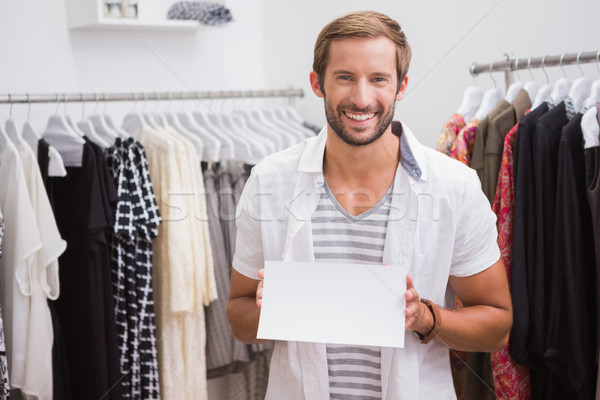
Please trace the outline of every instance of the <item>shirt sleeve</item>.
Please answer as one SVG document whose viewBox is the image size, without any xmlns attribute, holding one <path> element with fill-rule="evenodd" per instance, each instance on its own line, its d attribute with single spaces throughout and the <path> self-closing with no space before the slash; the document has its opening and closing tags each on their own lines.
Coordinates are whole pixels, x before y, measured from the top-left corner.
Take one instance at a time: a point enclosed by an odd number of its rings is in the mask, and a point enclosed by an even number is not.
<svg viewBox="0 0 600 400">
<path fill-rule="evenodd" d="M 456 227 L 454 248 L 450 270 L 450 275 L 460 277 L 470 276 L 479 273 L 496 263 L 500 257 L 500 252 L 497 242 L 497 236 L 496 217 L 492 210 L 488 201 L 480 188 L 480 184 L 473 170 L 469 171 L 470 176 L 465 188 L 464 201 L 458 202 L 457 222 Z"/>
<path fill-rule="evenodd" d="M 238 203 L 236 214 L 236 224 L 237 230 L 235 250 L 233 260 L 233 268 L 242 274 L 252 279 L 259 279 L 258 275 L 258 271 L 264 267 L 264 259 L 262 241 L 260 210 L 258 191 L 258 179 L 254 169 L 243 190 Z"/>
</svg>

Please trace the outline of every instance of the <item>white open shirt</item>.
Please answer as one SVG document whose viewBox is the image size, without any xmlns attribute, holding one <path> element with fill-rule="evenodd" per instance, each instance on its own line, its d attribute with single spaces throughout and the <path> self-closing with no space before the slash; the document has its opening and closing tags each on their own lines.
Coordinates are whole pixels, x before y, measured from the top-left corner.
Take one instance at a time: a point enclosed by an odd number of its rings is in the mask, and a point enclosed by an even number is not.
<svg viewBox="0 0 600 400">
<path fill-rule="evenodd" d="M 501 256 L 497 244 L 496 218 L 480 187 L 475 171 L 456 161 L 419 143 L 407 127 L 398 121 L 392 123 L 393 132 L 400 137 L 402 160 L 395 177 L 392 195 L 392 206 L 384 250 L 384 265 L 406 265 L 419 295 L 441 305 L 452 307 L 454 297 L 448 286 L 449 275 L 462 277 L 473 275 L 495 264 Z M 257 273 L 264 266 L 264 260 L 314 261 L 311 227 L 311 216 L 318 202 L 318 189 L 323 183 L 322 167 L 327 131 L 324 127 L 319 135 L 266 158 L 254 168 L 238 204 L 236 249 L 233 265 L 237 271 L 253 279 L 259 279 Z M 406 335 L 405 348 L 381 348 L 382 399 L 456 399 L 450 368 L 448 348 L 434 340 L 424 346 L 411 335 Z M 329 382 L 325 344 L 276 341 L 272 358 L 266 399 L 329 400 Z"/>
</svg>

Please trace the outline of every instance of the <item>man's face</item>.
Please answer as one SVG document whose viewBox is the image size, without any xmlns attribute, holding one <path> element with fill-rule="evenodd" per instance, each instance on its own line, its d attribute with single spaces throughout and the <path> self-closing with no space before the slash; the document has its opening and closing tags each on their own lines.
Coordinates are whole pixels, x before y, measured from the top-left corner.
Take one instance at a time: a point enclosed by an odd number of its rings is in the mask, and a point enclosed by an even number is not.
<svg viewBox="0 0 600 400">
<path fill-rule="evenodd" d="M 329 52 L 329 62 L 325 72 L 322 89 L 320 85 L 315 92 L 319 91 L 324 97 L 326 115 L 329 127 L 345 142 L 351 145 L 367 145 L 378 139 L 388 128 L 393 118 L 395 101 L 401 98 L 406 87 L 406 79 L 402 85 L 400 90 L 397 94 L 396 49 L 395 44 L 386 37 L 364 39 L 348 39 L 331 42 Z"/>
</svg>

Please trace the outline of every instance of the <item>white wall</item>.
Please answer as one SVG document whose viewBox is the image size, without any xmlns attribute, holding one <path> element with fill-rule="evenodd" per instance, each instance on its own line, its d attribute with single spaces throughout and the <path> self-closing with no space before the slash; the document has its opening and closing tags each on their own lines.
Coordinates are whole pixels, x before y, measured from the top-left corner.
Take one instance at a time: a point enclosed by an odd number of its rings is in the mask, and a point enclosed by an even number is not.
<svg viewBox="0 0 600 400">
<path fill-rule="evenodd" d="M 307 119 L 320 124 L 325 122 L 322 101 L 315 98 L 308 84 L 308 74 L 312 66 L 312 53 L 315 39 L 323 26 L 334 18 L 351 11 L 369 9 L 383 12 L 398 20 L 405 31 L 413 52 L 407 96 L 397 105 L 396 117 L 405 121 L 425 145 L 434 146 L 441 127 L 459 106 L 465 88 L 474 84 L 469 72 L 469 66 L 474 62 L 485 64 L 504 59 L 503 53 L 513 53 L 516 58 L 600 50 L 600 25 L 598 21 L 600 2 L 593 0 L 562 1 L 558 0 L 534 1 L 502 0 L 408 1 L 370 0 L 312 0 L 296 1 L 262 0 L 266 81 L 268 85 L 278 86 L 291 83 L 305 90 L 307 96 L 299 102 L 300 111 Z M 475 81 L 483 89 L 494 86 L 488 75 L 480 75 Z M 592 79 L 600 79 L 600 75 L 593 64 L 581 66 Z M 551 81 L 563 75 L 559 67 L 547 68 Z M 564 68 L 571 79 L 579 77 L 579 70 L 575 65 Z M 536 80 L 544 82 L 545 76 L 541 70 L 533 70 Z M 504 73 L 494 73 L 498 86 L 503 86 Z M 532 79 L 526 70 L 519 73 L 524 81 Z"/>
<path fill-rule="evenodd" d="M 234 21 L 224 26 L 204 27 L 192 32 L 150 31 L 127 31 L 68 30 L 65 1 L 25 0 L 15 1 L 1 0 L 0 5 L 0 93 L 128 92 L 135 91 L 243 90 L 264 88 L 263 46 L 261 24 L 262 15 L 256 2 L 240 0 L 228 0 L 227 5 L 232 11 Z M 43 129 L 48 113 L 56 110 L 56 105 L 38 105 L 31 106 L 31 117 L 37 129 Z M 166 8 L 175 0 L 143 0 L 138 4 Z M 13 106 L 13 117 L 19 122 L 26 117 L 27 105 Z M 110 103 L 107 107 L 112 114 L 129 108 L 132 104 Z M 81 105 L 70 103 L 66 112 L 81 116 Z M 0 106 L 0 117 L 6 117 L 9 111 L 8 106 Z M 93 111 L 95 104 L 85 104 L 86 115 Z M 147 104 L 148 109 L 155 104 Z"/>
</svg>

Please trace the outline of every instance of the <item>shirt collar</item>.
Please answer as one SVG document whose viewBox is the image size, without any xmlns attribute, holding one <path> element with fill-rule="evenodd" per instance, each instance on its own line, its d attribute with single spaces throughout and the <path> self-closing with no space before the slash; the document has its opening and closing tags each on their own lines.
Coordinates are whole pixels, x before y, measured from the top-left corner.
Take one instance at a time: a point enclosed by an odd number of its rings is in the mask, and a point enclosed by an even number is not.
<svg viewBox="0 0 600 400">
<path fill-rule="evenodd" d="M 400 138 L 401 154 L 401 165 L 410 177 L 415 181 L 426 180 L 426 174 L 422 166 L 424 167 L 422 146 L 416 139 L 410 130 L 401 121 L 392 121 L 392 133 Z M 298 171 L 310 173 L 322 173 L 322 166 L 327 134 L 327 125 L 321 129 L 317 137 L 308 139 L 298 167 Z"/>
</svg>

